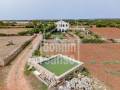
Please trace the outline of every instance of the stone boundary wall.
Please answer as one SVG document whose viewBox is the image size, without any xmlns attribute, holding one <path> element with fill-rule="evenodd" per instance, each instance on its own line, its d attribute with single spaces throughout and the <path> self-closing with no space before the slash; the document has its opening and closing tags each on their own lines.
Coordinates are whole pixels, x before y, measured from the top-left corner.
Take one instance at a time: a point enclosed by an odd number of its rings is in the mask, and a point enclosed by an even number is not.
<svg viewBox="0 0 120 90">
<path fill-rule="evenodd" d="M 120 43 L 120 39 L 114 39 L 112 40 L 116 43 Z"/>
<path fill-rule="evenodd" d="M 20 46 L 15 49 L 6 56 L 2 58 L 0 58 L 0 66 L 5 66 L 6 65 L 11 61 L 24 49 L 36 36 L 36 35 L 32 37 L 27 41 L 25 42 Z"/>
<path fill-rule="evenodd" d="M 41 35 L 37 35 L 38 38 L 36 40 L 37 42 L 33 45 L 32 49 L 32 53 L 36 50 L 38 50 L 41 45 L 41 44 L 43 40 L 43 36 Z"/>
<path fill-rule="evenodd" d="M 33 40 L 37 42 L 33 44 L 32 42 L 32 50 L 30 54 L 29 53 L 29 58 L 33 57 L 33 55 L 34 51 L 39 49 L 43 40 L 43 35 L 39 34 L 37 34 L 35 40 Z"/>
</svg>

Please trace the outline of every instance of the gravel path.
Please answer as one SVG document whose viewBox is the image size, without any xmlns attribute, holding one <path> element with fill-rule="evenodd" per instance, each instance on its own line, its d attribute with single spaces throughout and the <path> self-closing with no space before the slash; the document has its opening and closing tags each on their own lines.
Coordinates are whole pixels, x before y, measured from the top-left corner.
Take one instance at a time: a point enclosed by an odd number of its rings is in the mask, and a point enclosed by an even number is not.
<svg viewBox="0 0 120 90">
<path fill-rule="evenodd" d="M 30 54 L 31 54 L 32 50 L 32 45 L 33 45 L 40 39 L 37 37 L 31 42 L 33 43 L 26 47 L 26 49 L 21 53 L 20 53 L 16 59 L 14 64 L 10 70 L 6 81 L 5 90 L 32 90 L 31 86 L 29 84 L 25 78 L 24 72 L 24 68 L 26 63 L 28 59 Z"/>
</svg>

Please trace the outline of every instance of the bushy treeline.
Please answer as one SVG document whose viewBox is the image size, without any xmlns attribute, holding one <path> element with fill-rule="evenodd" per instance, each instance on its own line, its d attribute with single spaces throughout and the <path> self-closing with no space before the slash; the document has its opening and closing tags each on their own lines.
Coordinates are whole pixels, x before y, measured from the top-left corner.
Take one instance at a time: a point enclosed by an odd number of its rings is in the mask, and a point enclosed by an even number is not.
<svg viewBox="0 0 120 90">
<path fill-rule="evenodd" d="M 55 28 L 55 24 L 50 22 L 49 23 L 45 23 L 37 21 L 34 21 L 32 22 L 33 28 L 26 31 L 20 32 L 17 34 L 22 35 L 32 35 L 38 33 L 42 33 L 43 35 L 44 32 L 48 34 L 49 32 Z"/>
<path fill-rule="evenodd" d="M 104 43 L 105 41 L 101 39 L 101 37 L 92 32 L 88 32 L 90 33 L 87 35 L 83 33 L 79 32 L 81 31 L 76 31 L 75 34 L 81 39 L 82 43 Z"/>
<path fill-rule="evenodd" d="M 92 39 L 91 37 L 90 39 L 86 38 L 81 40 L 83 41 L 81 42 L 86 43 L 104 43 L 105 41 L 98 38 Z"/>
<path fill-rule="evenodd" d="M 89 26 L 96 25 L 98 27 L 116 27 L 120 28 L 120 19 L 76 19 L 78 20 L 72 19 L 66 19 L 68 20 L 63 20 L 69 22 L 71 26 L 72 25 L 85 25 Z M 30 21 L 29 22 L 29 23 L 24 25 L 24 27 L 29 28 L 34 28 L 36 26 L 40 27 L 38 26 L 40 26 L 41 28 L 40 23 L 45 23 L 43 24 L 48 23 L 53 23 L 59 20 L 32 20 Z M 6 22 L 0 21 L 0 27 L 15 26 L 16 24 L 16 22 L 8 22 L 10 21 Z"/>
<path fill-rule="evenodd" d="M 68 20 L 66 21 L 70 22 L 71 25 L 86 25 L 90 26 L 95 25 L 98 27 L 115 27 L 120 28 L 120 19 L 96 19 L 92 20 L 88 19 L 83 19 L 81 20 Z"/>
<path fill-rule="evenodd" d="M 0 28 L 10 26 L 15 26 L 16 22 L 6 22 L 0 21 Z"/>
</svg>

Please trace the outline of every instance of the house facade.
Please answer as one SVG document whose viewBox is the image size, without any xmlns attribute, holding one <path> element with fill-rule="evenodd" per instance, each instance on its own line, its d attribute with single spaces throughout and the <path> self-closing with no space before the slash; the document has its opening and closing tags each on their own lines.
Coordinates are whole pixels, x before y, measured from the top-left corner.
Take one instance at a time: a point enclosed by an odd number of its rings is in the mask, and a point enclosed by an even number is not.
<svg viewBox="0 0 120 90">
<path fill-rule="evenodd" d="M 55 23 L 57 27 L 56 26 L 57 31 L 61 32 L 65 32 L 65 31 L 69 30 L 70 25 L 68 25 L 70 24 L 62 20 L 61 20 Z"/>
</svg>

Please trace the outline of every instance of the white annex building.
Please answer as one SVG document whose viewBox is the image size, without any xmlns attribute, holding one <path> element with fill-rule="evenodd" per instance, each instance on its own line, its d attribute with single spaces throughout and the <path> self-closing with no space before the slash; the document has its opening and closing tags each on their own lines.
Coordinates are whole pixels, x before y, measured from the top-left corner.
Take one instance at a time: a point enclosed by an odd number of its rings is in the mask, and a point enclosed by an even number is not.
<svg viewBox="0 0 120 90">
<path fill-rule="evenodd" d="M 68 30 L 69 30 L 70 25 L 68 25 L 70 24 L 62 20 L 61 20 L 55 23 L 57 26 L 57 31 L 64 32 Z"/>
</svg>

